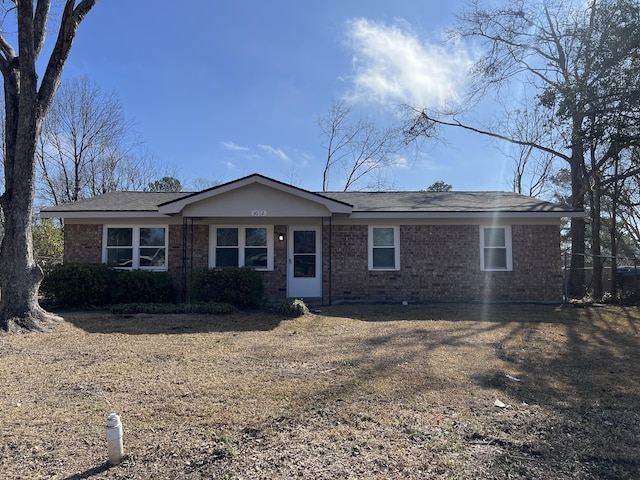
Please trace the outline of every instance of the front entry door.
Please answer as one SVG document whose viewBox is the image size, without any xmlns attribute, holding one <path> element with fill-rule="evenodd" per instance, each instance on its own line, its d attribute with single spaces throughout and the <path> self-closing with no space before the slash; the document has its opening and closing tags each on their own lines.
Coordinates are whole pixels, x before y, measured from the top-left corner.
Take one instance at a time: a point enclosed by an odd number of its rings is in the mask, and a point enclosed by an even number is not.
<svg viewBox="0 0 640 480">
<path fill-rule="evenodd" d="M 288 297 L 297 298 L 316 298 L 322 296 L 321 248 L 321 232 L 319 227 L 293 227 L 289 229 L 288 254 Z"/>
</svg>

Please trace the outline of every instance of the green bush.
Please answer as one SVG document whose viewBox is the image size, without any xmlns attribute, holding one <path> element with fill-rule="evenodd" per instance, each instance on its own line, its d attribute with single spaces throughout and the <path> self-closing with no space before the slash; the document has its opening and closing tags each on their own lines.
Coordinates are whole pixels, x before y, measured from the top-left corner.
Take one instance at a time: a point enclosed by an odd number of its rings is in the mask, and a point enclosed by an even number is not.
<svg viewBox="0 0 640 480">
<path fill-rule="evenodd" d="M 263 300 L 264 288 L 261 274 L 250 267 L 243 267 L 239 268 L 219 268 L 202 270 L 194 274 L 193 285 L 193 299 L 198 302 L 211 302 L 228 303 L 240 309 L 253 308 L 261 306 Z"/>
<path fill-rule="evenodd" d="M 180 304 L 162 303 L 128 303 L 126 304 L 119 304 L 113 305 L 110 309 L 112 313 L 121 314 L 134 314 L 138 313 L 155 314 L 211 314 L 216 315 L 232 313 L 236 311 L 234 307 L 228 304 L 222 303 L 184 303 Z"/>
<path fill-rule="evenodd" d="M 32 226 L 33 255 L 39 265 L 44 269 L 53 264 L 60 263 L 63 256 L 64 242 L 64 237 L 62 229 L 54 224 L 53 219 L 43 219 Z"/>
<path fill-rule="evenodd" d="M 116 274 L 110 303 L 141 303 L 145 302 L 168 303 L 175 302 L 176 295 L 172 280 L 167 272 L 156 272 L 140 270 L 118 270 Z"/>
<path fill-rule="evenodd" d="M 167 272 L 158 272 L 135 270 L 117 270 L 102 264 L 61 264 L 48 267 L 40 287 L 40 292 L 44 299 L 63 307 L 101 306 L 117 303 L 131 303 L 151 301 L 156 302 L 175 302 L 175 291 L 171 278 Z"/>
<path fill-rule="evenodd" d="M 105 305 L 111 303 L 111 287 L 114 282 L 115 270 L 103 264 L 57 264 L 47 269 L 43 280 L 40 286 L 40 293 L 45 299 L 53 302 L 58 305 L 66 307 L 75 307 L 87 305 Z"/>
<path fill-rule="evenodd" d="M 281 303 L 273 308 L 274 313 L 285 316 L 290 317 L 298 317 L 310 312 L 303 300 L 299 299 L 295 299 L 293 300 L 286 300 Z"/>
</svg>

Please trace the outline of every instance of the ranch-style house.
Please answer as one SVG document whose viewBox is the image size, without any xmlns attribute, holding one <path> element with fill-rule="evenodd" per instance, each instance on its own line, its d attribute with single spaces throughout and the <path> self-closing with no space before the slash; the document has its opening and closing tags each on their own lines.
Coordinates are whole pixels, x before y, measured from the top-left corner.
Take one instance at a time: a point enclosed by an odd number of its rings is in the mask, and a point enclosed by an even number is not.
<svg viewBox="0 0 640 480">
<path fill-rule="evenodd" d="M 198 192 L 115 192 L 42 210 L 42 218 L 64 218 L 64 263 L 106 263 L 118 268 L 168 271 L 177 283 L 183 299 L 188 299 L 191 273 L 202 268 L 249 266 L 263 273 L 266 296 L 272 300 L 299 298 L 324 304 L 351 302 L 420 302 L 443 301 L 480 302 L 561 302 L 563 281 L 560 239 L 561 218 L 584 214 L 543 200 L 507 192 L 312 192 L 255 174 Z"/>
</svg>

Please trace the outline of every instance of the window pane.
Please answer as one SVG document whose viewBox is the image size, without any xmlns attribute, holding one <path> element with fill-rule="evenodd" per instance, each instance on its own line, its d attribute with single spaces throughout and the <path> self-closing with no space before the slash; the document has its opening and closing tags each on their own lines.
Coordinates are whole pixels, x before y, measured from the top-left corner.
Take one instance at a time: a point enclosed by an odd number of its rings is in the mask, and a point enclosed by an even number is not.
<svg viewBox="0 0 640 480">
<path fill-rule="evenodd" d="M 216 248 L 216 267 L 238 267 L 239 249 L 237 248 Z"/>
<path fill-rule="evenodd" d="M 294 231 L 294 254 L 307 253 L 316 253 L 316 231 Z"/>
<path fill-rule="evenodd" d="M 373 246 L 394 246 L 394 228 L 373 228 Z"/>
<path fill-rule="evenodd" d="M 267 232 L 266 228 L 246 228 L 245 231 L 246 236 L 245 243 L 246 246 L 262 246 L 266 247 L 267 243 Z"/>
<path fill-rule="evenodd" d="M 373 268 L 395 268 L 395 248 L 373 248 Z"/>
<path fill-rule="evenodd" d="M 303 278 L 312 278 L 316 277 L 316 255 L 294 255 L 294 277 Z"/>
<path fill-rule="evenodd" d="M 505 247 L 506 243 L 505 228 L 484 228 L 484 247 Z"/>
<path fill-rule="evenodd" d="M 132 228 L 108 228 L 107 233 L 107 246 L 133 246 L 132 241 Z"/>
<path fill-rule="evenodd" d="M 507 253 L 506 248 L 484 248 L 484 267 L 487 269 L 507 269 Z"/>
<path fill-rule="evenodd" d="M 161 248 L 140 248 L 140 267 L 165 267 L 165 247 Z"/>
<path fill-rule="evenodd" d="M 238 246 L 238 228 L 218 228 L 216 232 L 216 242 L 217 246 Z"/>
<path fill-rule="evenodd" d="M 132 259 L 133 259 L 133 248 L 107 248 L 107 265 L 114 267 L 126 267 L 131 268 L 133 265 Z"/>
<path fill-rule="evenodd" d="M 159 227 L 161 228 L 140 228 L 140 246 L 165 246 L 165 228 Z"/>
<path fill-rule="evenodd" d="M 245 248 L 245 266 L 248 266 L 256 268 L 267 268 L 267 248 Z"/>
</svg>

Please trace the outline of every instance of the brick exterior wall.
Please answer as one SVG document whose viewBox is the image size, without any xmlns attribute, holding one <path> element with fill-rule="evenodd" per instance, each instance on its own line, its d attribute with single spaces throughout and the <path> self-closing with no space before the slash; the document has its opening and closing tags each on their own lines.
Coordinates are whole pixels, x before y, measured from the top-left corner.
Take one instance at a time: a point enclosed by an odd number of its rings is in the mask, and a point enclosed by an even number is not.
<svg viewBox="0 0 640 480">
<path fill-rule="evenodd" d="M 64 229 L 64 244 L 63 263 L 102 263 L 102 241 L 103 229 L 101 224 L 65 224 Z"/>
<path fill-rule="evenodd" d="M 465 301 L 482 302 L 518 301 L 559 302 L 562 298 L 562 282 L 559 228 L 553 225 L 512 225 L 512 240 L 513 271 L 503 272 L 480 271 L 480 254 L 479 227 L 475 225 L 406 225 L 400 227 L 400 271 L 368 271 L 368 227 L 364 225 L 332 226 L 331 277 L 325 280 L 326 286 L 331 285 L 331 302 L 368 301 L 392 302 Z"/>
<path fill-rule="evenodd" d="M 400 271 L 368 271 L 368 227 L 364 225 L 331 225 L 325 220 L 323 227 L 323 304 L 356 301 L 394 302 L 463 301 L 485 301 L 558 302 L 562 300 L 562 265 L 560 253 L 560 233 L 557 225 L 511 225 L 513 270 L 506 272 L 488 272 L 480 270 L 480 228 L 476 225 L 400 225 Z M 209 241 L 209 225 L 187 225 L 186 260 L 186 272 L 183 268 L 183 225 L 169 225 L 168 262 L 169 272 L 177 282 L 179 293 L 188 293 L 183 280 L 189 285 L 192 271 L 208 267 Z M 64 262 L 100 263 L 102 259 L 102 225 L 66 224 Z M 263 274 L 266 297 L 272 300 L 285 299 L 287 291 L 287 225 L 274 225 L 274 270 Z M 283 241 L 277 240 L 280 235 L 285 236 Z"/>
<path fill-rule="evenodd" d="M 209 226 L 198 224 L 187 224 L 185 228 L 183 225 L 169 225 L 168 254 L 168 271 L 175 283 L 178 293 L 179 299 L 183 301 L 189 299 L 189 289 L 193 276 L 193 272 L 202 269 L 208 268 L 209 244 Z M 183 251 L 183 245 L 185 238 L 186 233 L 186 247 Z M 183 267 L 183 254 L 186 260 L 186 265 Z"/>
<path fill-rule="evenodd" d="M 265 297 L 273 301 L 284 300 L 287 295 L 287 272 L 288 266 L 287 261 L 288 229 L 286 225 L 275 225 L 273 230 L 274 240 L 274 266 L 273 271 L 269 271 L 261 272 L 263 277 L 263 281 L 265 289 Z M 284 236 L 282 241 L 278 239 L 280 235 Z"/>
</svg>

